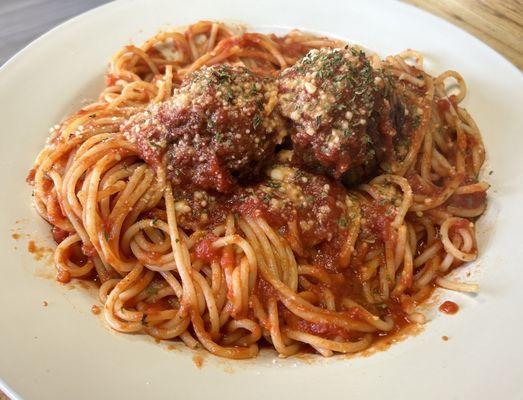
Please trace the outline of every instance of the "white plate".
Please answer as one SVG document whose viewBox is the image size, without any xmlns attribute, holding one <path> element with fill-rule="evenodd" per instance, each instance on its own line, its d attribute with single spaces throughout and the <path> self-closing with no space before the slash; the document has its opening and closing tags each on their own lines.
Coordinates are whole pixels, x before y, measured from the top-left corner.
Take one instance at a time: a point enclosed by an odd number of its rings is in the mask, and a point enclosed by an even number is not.
<svg viewBox="0 0 523 400">
<path fill-rule="evenodd" d="M 523 367 L 521 261 L 523 257 L 522 233 L 523 207 L 523 78 L 520 71 L 484 44 L 450 24 L 398 2 L 324 0 L 317 2 L 300 0 L 224 1 L 139 0 L 111 3 L 69 21 L 31 44 L 0 70 L 0 174 L 2 186 L 0 224 L 0 372 L 3 388 L 15 398 L 34 399 L 81 399 L 226 398 L 230 399 L 298 396 L 302 399 L 337 396 L 346 398 L 503 399 L 523 398 L 520 380 Z M 173 351 L 143 336 L 112 333 L 89 311 L 95 297 L 84 290 L 70 290 L 43 276 L 53 270 L 26 252 L 27 239 L 12 240 L 13 228 L 41 242 L 49 239 L 48 229 L 31 208 L 31 191 L 23 179 L 46 138 L 48 128 L 79 106 L 82 99 L 94 97 L 103 85 L 103 72 L 111 55 L 130 40 L 139 42 L 167 24 L 185 25 L 202 19 L 243 21 L 258 29 L 296 27 L 329 33 L 363 45 L 385 56 L 410 47 L 425 54 L 429 71 L 435 73 L 451 68 L 461 72 L 470 89 L 466 104 L 482 130 L 492 171 L 488 213 L 480 223 L 480 259 L 473 278 L 481 284 L 481 293 L 474 297 L 446 292 L 439 295 L 457 299 L 462 309 L 455 317 L 435 313 L 423 332 L 370 357 L 338 358 L 308 362 L 295 358 L 286 360 L 274 359 L 271 352 L 251 361 L 226 361 L 208 356 L 199 370 L 193 361 L 194 353 L 181 348 Z M 451 338 L 443 342 L 442 334 Z"/>
</svg>

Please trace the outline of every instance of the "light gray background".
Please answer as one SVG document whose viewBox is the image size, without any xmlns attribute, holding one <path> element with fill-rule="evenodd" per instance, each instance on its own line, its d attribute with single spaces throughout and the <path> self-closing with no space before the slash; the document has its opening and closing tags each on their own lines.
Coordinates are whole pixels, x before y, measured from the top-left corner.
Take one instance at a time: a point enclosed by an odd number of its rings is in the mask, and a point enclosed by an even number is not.
<svg viewBox="0 0 523 400">
<path fill-rule="evenodd" d="M 109 0 L 0 0 L 0 66 L 22 48 L 42 34 L 64 21 L 72 17 L 102 4 L 109 2 Z"/>
</svg>

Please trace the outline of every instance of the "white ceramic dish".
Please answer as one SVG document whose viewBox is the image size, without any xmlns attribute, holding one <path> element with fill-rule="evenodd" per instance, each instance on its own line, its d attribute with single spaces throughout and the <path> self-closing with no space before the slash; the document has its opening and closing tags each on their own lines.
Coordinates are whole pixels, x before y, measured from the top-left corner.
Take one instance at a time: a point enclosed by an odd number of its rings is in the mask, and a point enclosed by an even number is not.
<svg viewBox="0 0 523 400">
<path fill-rule="evenodd" d="M 336 397 L 375 399 L 388 398 L 461 399 L 522 398 L 523 342 L 520 337 L 523 326 L 521 278 L 523 197 L 523 112 L 523 76 L 514 66 L 470 35 L 441 20 L 398 2 L 322 0 L 321 4 L 302 0 L 226 1 L 135 0 L 112 3 L 77 17 L 38 39 L 0 69 L 0 174 L 3 192 L 0 201 L 0 305 L 0 386 L 15 399 L 96 399 L 217 398 L 240 399 L 295 397 L 303 398 Z M 436 73 L 449 68 L 461 72 L 470 87 L 466 105 L 482 130 L 489 159 L 488 171 L 492 170 L 489 209 L 480 223 L 480 257 L 471 279 L 480 282 L 482 292 L 474 297 L 446 292 L 438 295 L 458 301 L 462 310 L 454 317 L 434 313 L 423 332 L 372 356 L 310 361 L 294 358 L 283 360 L 268 352 L 251 361 L 227 361 L 208 356 L 199 370 L 193 361 L 194 353 L 180 347 L 175 352 L 145 337 L 112 333 L 89 310 L 96 300 L 87 290 L 70 290 L 43 276 L 51 276 L 53 269 L 27 252 L 27 234 L 39 245 L 50 242 L 47 228 L 31 207 L 31 190 L 25 183 L 25 175 L 46 138 L 48 128 L 79 106 L 82 99 L 93 98 L 102 87 L 104 69 L 111 55 L 130 40 L 139 42 L 165 25 L 185 25 L 203 19 L 247 22 L 253 29 L 269 31 L 297 27 L 343 37 L 386 56 L 411 47 L 426 55 L 428 71 Z M 16 231 L 23 236 L 18 241 L 11 238 Z M 442 334 L 451 338 L 443 342 Z"/>
</svg>

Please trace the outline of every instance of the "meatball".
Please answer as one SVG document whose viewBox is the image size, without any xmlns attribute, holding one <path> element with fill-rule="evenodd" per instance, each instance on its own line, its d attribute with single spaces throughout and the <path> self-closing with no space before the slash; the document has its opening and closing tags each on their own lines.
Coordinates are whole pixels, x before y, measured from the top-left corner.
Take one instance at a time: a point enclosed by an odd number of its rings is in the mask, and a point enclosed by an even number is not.
<svg viewBox="0 0 523 400">
<path fill-rule="evenodd" d="M 260 172 L 274 153 L 275 146 L 280 143 L 285 135 L 283 120 L 276 110 L 277 98 L 277 84 L 272 80 L 255 75 L 246 68 L 226 65 L 210 66 L 191 73 L 174 92 L 172 98 L 160 104 L 154 104 L 143 112 L 133 117 L 124 125 L 123 130 L 127 138 L 138 145 L 142 157 L 149 163 L 158 163 L 164 155 L 169 177 L 176 185 L 191 185 L 197 188 L 225 193 L 230 192 L 238 181 L 252 177 Z"/>
<path fill-rule="evenodd" d="M 382 135 L 390 132 L 380 132 L 380 126 L 391 126 L 383 123 L 382 119 L 390 118 L 385 99 L 386 83 L 380 72 L 373 68 L 364 52 L 348 47 L 342 49 L 330 49 L 312 50 L 294 65 L 283 72 L 279 79 L 279 104 L 282 114 L 290 119 L 292 127 L 291 136 L 295 156 L 302 164 L 316 172 L 329 174 L 337 179 L 342 178 L 346 181 L 354 181 L 372 171 L 377 164 L 382 151 Z"/>
</svg>

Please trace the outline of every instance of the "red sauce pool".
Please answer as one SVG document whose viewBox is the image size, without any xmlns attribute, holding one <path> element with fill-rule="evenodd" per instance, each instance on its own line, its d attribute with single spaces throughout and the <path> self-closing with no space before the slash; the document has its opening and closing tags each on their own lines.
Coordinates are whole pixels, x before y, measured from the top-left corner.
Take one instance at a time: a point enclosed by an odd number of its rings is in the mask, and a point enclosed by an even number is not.
<svg viewBox="0 0 523 400">
<path fill-rule="evenodd" d="M 451 301 L 446 301 L 440 305 L 439 310 L 444 313 L 449 314 L 456 314 L 459 310 L 459 306 L 455 303 Z"/>
</svg>

